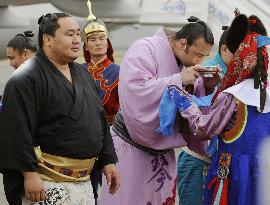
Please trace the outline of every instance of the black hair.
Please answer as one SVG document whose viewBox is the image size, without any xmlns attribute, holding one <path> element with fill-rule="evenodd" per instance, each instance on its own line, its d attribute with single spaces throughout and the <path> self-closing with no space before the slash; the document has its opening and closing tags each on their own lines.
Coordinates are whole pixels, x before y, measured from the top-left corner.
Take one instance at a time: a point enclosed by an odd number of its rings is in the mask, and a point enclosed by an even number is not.
<svg viewBox="0 0 270 205">
<path fill-rule="evenodd" d="M 256 89 L 260 89 L 260 110 L 263 111 L 265 106 L 266 98 L 266 87 L 268 75 L 266 65 L 267 67 L 266 62 L 268 62 L 268 55 L 263 55 L 263 47 L 259 48 L 258 47 L 257 56 L 257 63 L 253 72 L 254 78 L 254 88 Z M 247 19 L 249 20 L 250 30 L 251 32 L 255 32 L 261 35 L 267 36 L 267 32 L 265 27 L 262 22 L 257 16 L 253 15 L 252 15 Z"/>
<path fill-rule="evenodd" d="M 211 30 L 203 20 L 202 22 L 199 18 L 192 16 L 187 20 L 192 23 L 190 23 L 186 25 L 176 33 L 175 38 L 176 40 L 183 39 L 183 38 L 187 40 L 187 45 L 190 46 L 194 44 L 194 42 L 200 38 L 203 38 L 207 44 L 213 45 L 214 43 L 214 38 L 213 34 Z"/>
<path fill-rule="evenodd" d="M 247 16 L 243 14 L 240 14 L 234 18 L 229 28 L 229 31 L 227 35 L 227 41 L 226 39 L 227 44 L 226 44 L 229 50 L 233 55 L 239 47 L 241 43 L 244 39 L 245 37 L 248 33 L 250 28 Z"/>
<path fill-rule="evenodd" d="M 223 33 L 222 34 L 219 41 L 219 47 L 218 52 L 220 53 L 222 45 L 227 45 L 226 41 L 229 30 L 228 28 L 230 27 L 226 26 L 222 26 Z"/>
<path fill-rule="evenodd" d="M 266 57 L 264 57 L 262 48 L 258 48 L 257 55 L 257 63 L 253 72 L 254 78 L 254 88 L 256 89 L 260 89 L 260 110 L 263 111 L 265 106 L 266 98 L 266 87 L 268 75 L 267 70 L 267 68 L 265 68 L 265 62 L 268 62 L 268 58 L 267 60 Z"/>
<path fill-rule="evenodd" d="M 63 18 L 71 17 L 68 14 L 64 13 L 49 13 L 47 14 L 42 16 L 38 19 L 39 29 L 38 39 L 39 47 L 42 48 L 43 44 L 43 35 L 46 34 L 51 35 L 49 36 L 53 36 L 55 35 L 55 31 L 61 26 L 58 23 L 58 19 Z"/>
<path fill-rule="evenodd" d="M 32 31 L 25 31 L 25 32 L 18 34 L 8 42 L 7 47 L 11 47 L 17 50 L 20 54 L 26 49 L 28 49 L 34 52 L 38 51 L 37 50 L 37 48 L 33 40 L 30 38 L 34 36 L 34 35 Z"/>
<path fill-rule="evenodd" d="M 261 35 L 267 36 L 267 32 L 265 27 L 262 22 L 257 16 L 253 15 L 251 15 L 248 20 L 249 20 L 250 30 L 251 32 L 255 32 Z"/>
</svg>

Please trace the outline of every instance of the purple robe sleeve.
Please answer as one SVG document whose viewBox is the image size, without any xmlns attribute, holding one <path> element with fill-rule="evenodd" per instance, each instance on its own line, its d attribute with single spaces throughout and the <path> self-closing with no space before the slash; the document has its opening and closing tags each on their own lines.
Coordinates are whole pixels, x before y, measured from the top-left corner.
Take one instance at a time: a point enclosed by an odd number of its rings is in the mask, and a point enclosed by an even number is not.
<svg viewBox="0 0 270 205">
<path fill-rule="evenodd" d="M 198 77 L 200 78 L 197 78 L 194 84 L 194 92 L 193 94 L 198 97 L 204 96 L 206 95 L 205 92 L 204 82 L 202 77 Z"/>
<path fill-rule="evenodd" d="M 120 108 L 123 114 L 124 120 L 130 134 L 134 141 L 142 145 L 156 149 L 163 149 L 171 147 L 183 146 L 184 142 L 181 135 L 176 134 L 170 138 L 165 138 L 158 134 L 156 130 L 159 126 L 159 107 L 161 98 L 166 87 L 173 84 L 182 87 L 181 77 L 179 73 L 180 69 L 177 65 L 174 55 L 169 53 L 169 51 L 164 54 L 168 56 L 162 55 L 149 43 L 145 40 L 141 40 L 133 44 L 126 54 L 121 64 L 120 69 L 119 94 L 120 104 Z"/>
<path fill-rule="evenodd" d="M 217 98 L 215 101 L 208 114 L 204 115 L 195 104 L 193 104 L 188 108 L 182 112 L 181 113 L 182 116 L 189 121 L 190 127 L 191 128 L 194 135 L 201 139 L 208 139 L 218 135 L 222 133 L 223 130 L 230 120 L 236 107 L 236 101 L 233 95 L 232 95 L 228 93 L 221 93 Z"/>
</svg>

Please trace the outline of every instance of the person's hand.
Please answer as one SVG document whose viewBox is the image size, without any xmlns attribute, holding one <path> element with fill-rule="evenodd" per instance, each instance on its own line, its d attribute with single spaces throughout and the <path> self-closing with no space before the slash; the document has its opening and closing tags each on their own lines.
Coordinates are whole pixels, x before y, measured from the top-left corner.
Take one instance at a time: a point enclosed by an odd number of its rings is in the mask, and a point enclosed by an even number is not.
<svg viewBox="0 0 270 205">
<path fill-rule="evenodd" d="M 104 174 L 106 177 L 107 183 L 109 186 L 109 193 L 113 194 L 116 193 L 120 186 L 120 175 L 117 169 L 115 164 L 107 164 L 109 165 L 105 165 L 103 169 Z"/>
<path fill-rule="evenodd" d="M 196 65 L 194 66 L 188 67 L 182 68 L 184 69 L 180 72 L 182 83 L 182 85 L 185 87 L 189 85 L 193 85 L 195 81 L 200 75 L 199 71 L 204 71 L 207 69 L 200 65 Z"/>
<path fill-rule="evenodd" d="M 209 92 L 209 91 L 212 92 L 213 92 L 214 88 L 220 83 L 221 79 L 221 68 L 219 67 L 216 68 L 218 69 L 217 72 L 213 74 L 213 77 L 203 77 L 204 84 L 205 90 Z"/>
<path fill-rule="evenodd" d="M 37 202 L 45 200 L 45 190 L 43 182 L 37 172 L 23 172 L 24 180 L 24 184 L 25 194 L 26 198 L 32 202 Z"/>
</svg>

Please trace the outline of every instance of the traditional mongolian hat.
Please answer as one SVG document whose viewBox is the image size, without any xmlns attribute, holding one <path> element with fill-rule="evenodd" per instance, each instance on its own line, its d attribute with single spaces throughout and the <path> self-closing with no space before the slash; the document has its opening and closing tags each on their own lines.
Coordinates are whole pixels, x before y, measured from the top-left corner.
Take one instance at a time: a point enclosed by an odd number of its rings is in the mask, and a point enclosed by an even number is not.
<svg viewBox="0 0 270 205">
<path fill-rule="evenodd" d="M 219 88 L 214 97 L 213 100 L 217 97 L 219 93 L 234 85 L 238 84 L 246 79 L 250 78 L 254 78 L 254 89 L 261 89 L 261 98 L 260 100 L 261 104 L 260 109 L 263 111 L 264 107 L 267 82 L 268 58 L 268 52 L 266 46 L 270 44 L 270 39 L 267 35 L 266 29 L 258 17 L 253 15 L 248 18 L 245 14 L 240 14 L 235 17 L 229 29 L 229 32 L 227 36 L 227 45 L 229 49 L 234 55 L 234 56 L 228 67 L 227 72 L 224 77 Z M 257 54 L 260 52 L 262 59 L 257 59 Z"/>
<path fill-rule="evenodd" d="M 99 33 L 104 33 L 104 34 L 106 37 L 108 42 L 107 57 L 113 62 L 114 62 L 113 53 L 113 49 L 110 41 L 108 38 L 108 32 L 105 24 L 101 19 L 97 19 L 95 15 L 92 12 L 92 6 L 90 0 L 87 1 L 87 5 L 89 12 L 89 14 L 87 18 L 87 22 L 83 27 L 81 34 L 82 39 L 84 42 L 84 47 L 87 42 L 87 40 L 89 37 L 90 36 Z M 91 58 L 89 52 L 84 50 L 84 57 L 87 63 L 91 61 Z"/>
</svg>

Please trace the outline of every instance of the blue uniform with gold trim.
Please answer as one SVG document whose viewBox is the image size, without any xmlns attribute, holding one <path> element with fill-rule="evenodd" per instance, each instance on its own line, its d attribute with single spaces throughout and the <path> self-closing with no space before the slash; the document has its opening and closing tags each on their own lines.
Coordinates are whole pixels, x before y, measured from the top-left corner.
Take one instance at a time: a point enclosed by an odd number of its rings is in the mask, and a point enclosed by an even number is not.
<svg viewBox="0 0 270 205">
<path fill-rule="evenodd" d="M 229 179 L 228 196 L 228 205 L 253 205 L 257 204 L 257 195 L 256 191 L 258 190 L 257 184 L 258 170 L 258 161 L 260 157 L 258 153 L 261 144 L 266 138 L 270 136 L 270 128 L 269 124 L 270 120 L 270 113 L 262 113 L 258 112 L 256 107 L 243 105 L 245 108 L 241 110 L 237 109 L 237 113 L 242 112 L 241 117 L 238 117 L 233 128 L 219 137 L 218 150 L 213 156 L 206 181 L 207 186 L 217 175 L 217 171 L 220 165 L 219 160 L 222 153 L 231 154 L 231 161 L 229 167 L 229 175 L 226 177 Z M 209 187 L 209 190 L 206 185 L 205 194 L 205 200 L 204 204 L 208 205 L 212 203 L 213 193 L 215 186 Z"/>
</svg>

